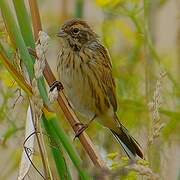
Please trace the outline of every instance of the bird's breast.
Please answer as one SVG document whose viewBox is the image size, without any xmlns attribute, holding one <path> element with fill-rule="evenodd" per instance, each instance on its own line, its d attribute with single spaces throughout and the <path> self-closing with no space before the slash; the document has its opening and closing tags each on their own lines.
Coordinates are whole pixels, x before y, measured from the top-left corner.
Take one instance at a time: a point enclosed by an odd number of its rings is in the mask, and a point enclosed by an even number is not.
<svg viewBox="0 0 180 180">
<path fill-rule="evenodd" d="M 58 66 L 57 64 L 59 78 L 62 83 L 64 87 L 65 93 L 72 104 L 74 109 L 85 115 L 86 117 L 91 118 L 94 116 L 95 112 L 95 103 L 91 93 L 91 88 L 87 80 L 87 76 L 86 71 L 88 71 L 87 66 L 86 68 L 86 63 L 83 62 L 82 57 L 79 56 L 79 54 L 71 51 L 66 50 L 62 52 L 58 59 Z"/>
</svg>

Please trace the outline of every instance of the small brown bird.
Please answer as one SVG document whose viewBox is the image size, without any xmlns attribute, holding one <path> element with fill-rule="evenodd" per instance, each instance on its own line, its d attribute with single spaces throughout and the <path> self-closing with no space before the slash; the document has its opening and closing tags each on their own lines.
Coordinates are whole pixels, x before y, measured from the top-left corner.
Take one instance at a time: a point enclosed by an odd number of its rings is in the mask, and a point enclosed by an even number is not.
<svg viewBox="0 0 180 180">
<path fill-rule="evenodd" d="M 61 47 L 58 56 L 57 66 L 57 70 L 59 77 L 59 81 L 62 82 L 63 87 L 68 99 L 71 103 L 75 111 L 77 111 L 89 119 L 89 123 L 90 122 L 95 119 L 104 126 L 110 129 L 110 130 L 121 145 L 129 157 L 129 158 L 133 159 L 137 156 L 143 158 L 143 155 L 136 140 L 130 135 L 128 131 L 120 122 L 116 114 L 117 108 L 117 103 L 115 89 L 115 83 L 112 74 L 112 67 L 110 57 L 108 51 L 101 43 L 98 39 L 97 35 L 90 27 L 85 21 L 78 19 L 73 19 L 66 22 L 61 28 L 58 34 L 56 34 L 60 37 Z M 86 128 L 82 128 L 79 134 Z"/>
</svg>

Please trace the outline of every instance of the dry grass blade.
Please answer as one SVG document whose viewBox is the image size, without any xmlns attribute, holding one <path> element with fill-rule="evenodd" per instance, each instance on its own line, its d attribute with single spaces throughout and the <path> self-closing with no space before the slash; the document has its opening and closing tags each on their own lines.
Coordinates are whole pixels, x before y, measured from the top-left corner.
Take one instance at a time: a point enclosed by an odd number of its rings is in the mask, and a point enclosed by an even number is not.
<svg viewBox="0 0 180 180">
<path fill-rule="evenodd" d="M 79 139 L 82 145 L 86 151 L 90 158 L 94 164 L 96 166 L 103 169 L 106 168 L 107 168 L 104 162 L 99 155 L 95 149 L 90 139 L 84 131 L 79 137 Z M 69 104 L 62 90 L 59 94 L 58 98 L 57 100 L 67 119 L 71 126 L 75 132 L 77 131 L 77 127 L 74 125 L 80 122 L 79 121 L 77 117 L 69 105 Z M 36 39 L 38 36 L 39 30 L 41 30 L 41 26 L 40 17 L 38 9 L 36 0 L 29 0 L 29 3 L 31 11 L 33 24 L 33 27 Z M 48 61 L 45 61 L 46 67 L 45 65 L 44 73 L 43 71 L 46 80 L 49 85 L 50 85 L 56 80 L 47 62 Z"/>
<path fill-rule="evenodd" d="M 32 161 L 33 153 L 34 143 L 35 137 L 33 134 L 28 140 L 25 145 L 28 150 L 29 148 L 28 154 L 26 154 L 25 150 L 23 150 L 21 158 L 20 168 L 19 171 L 18 180 L 23 180 L 27 174 L 31 165 L 31 161 L 29 161 L 29 157 Z M 29 107 L 27 111 L 26 125 L 25 134 L 25 139 L 27 139 L 29 135 L 33 133 L 35 131 L 33 121 L 33 117 L 30 106 Z"/>
</svg>

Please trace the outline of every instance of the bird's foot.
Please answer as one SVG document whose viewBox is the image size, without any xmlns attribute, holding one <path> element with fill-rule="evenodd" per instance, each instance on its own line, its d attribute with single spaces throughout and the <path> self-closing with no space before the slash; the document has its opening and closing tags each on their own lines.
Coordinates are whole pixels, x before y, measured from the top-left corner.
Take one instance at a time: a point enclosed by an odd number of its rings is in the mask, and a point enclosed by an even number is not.
<svg viewBox="0 0 180 180">
<path fill-rule="evenodd" d="M 52 92 L 54 90 L 55 86 L 59 92 L 60 91 L 63 90 L 63 86 L 61 82 L 59 81 L 54 81 L 50 86 L 50 90 L 48 91 Z"/>
<path fill-rule="evenodd" d="M 63 84 L 62 86 L 61 82 L 57 81 L 54 81 L 50 86 L 49 94 L 48 95 L 50 103 L 52 103 L 56 100 L 58 99 L 59 91 L 63 90 Z"/>
<path fill-rule="evenodd" d="M 82 132 L 88 128 L 88 124 L 78 123 L 75 124 L 75 125 L 77 128 L 75 135 L 74 140 L 82 134 L 80 133 L 84 133 Z"/>
</svg>

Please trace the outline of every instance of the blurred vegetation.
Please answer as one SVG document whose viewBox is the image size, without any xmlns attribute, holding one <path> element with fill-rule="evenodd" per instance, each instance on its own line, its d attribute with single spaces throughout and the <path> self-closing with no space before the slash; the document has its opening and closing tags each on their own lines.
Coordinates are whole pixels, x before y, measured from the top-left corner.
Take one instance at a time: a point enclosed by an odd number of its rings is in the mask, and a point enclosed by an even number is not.
<svg viewBox="0 0 180 180">
<path fill-rule="evenodd" d="M 180 107 L 179 98 L 180 94 L 179 75 L 180 55 L 179 51 L 180 43 L 180 24 L 175 18 L 173 27 L 177 29 L 173 46 L 166 45 L 165 49 L 158 47 L 161 45 L 163 48 L 164 37 L 157 37 L 158 31 L 158 26 L 164 26 L 162 22 L 158 20 L 160 12 L 167 8 L 172 12 L 176 12 L 175 17 L 180 15 L 177 7 L 180 8 L 180 4 L 174 0 L 159 0 L 155 1 L 147 0 L 74 0 L 39 1 L 38 3 L 44 29 L 51 37 L 48 54 L 48 59 L 50 64 L 54 69 L 57 55 L 58 43 L 55 34 L 62 23 L 67 19 L 78 17 L 86 19 L 91 26 L 97 31 L 102 41 L 109 50 L 112 59 L 113 69 L 113 73 L 116 81 L 118 102 L 118 114 L 122 122 L 136 138 L 141 145 L 145 153 L 146 161 L 137 163 L 148 168 L 159 175 L 160 179 L 170 179 L 175 180 L 180 177 L 180 167 L 179 163 L 180 157 L 180 138 L 179 134 L 180 128 Z M 0 179 L 6 180 L 13 179 L 17 177 L 23 146 L 26 114 L 28 106 L 28 100 L 27 95 L 18 85 L 11 75 L 0 61 L 0 153 Z M 59 118 L 52 116 L 43 116 L 45 130 L 53 137 L 53 141 L 46 140 L 51 169 L 55 179 L 59 179 L 64 172 L 69 173 L 70 171 L 69 179 L 78 179 L 79 175 L 83 178 L 89 176 L 85 173 L 81 173 L 85 169 L 96 177 L 96 172 L 78 140 L 71 142 L 74 135 L 68 124 L 63 120 L 64 116 L 61 113 Z M 98 150 L 114 174 L 119 171 L 113 179 L 147 179 L 147 176 L 135 171 L 124 172 L 122 169 L 129 164 L 127 159 L 109 132 L 98 124 L 94 123 L 88 128 L 87 133 L 92 139 Z M 17 14 L 16 23 L 19 30 L 20 27 L 24 43 L 24 48 L 20 49 L 12 37 L 12 33 L 8 32 L 3 21 L 3 17 L 0 17 L 0 42 L 7 56 L 18 72 L 22 62 L 24 64 L 22 53 L 26 46 L 34 47 L 34 41 L 31 28 L 31 21 L 28 3 L 25 4 L 29 13 L 24 18 L 29 21 L 27 24 L 19 24 L 26 20 L 18 19 L 18 12 L 22 12 L 18 4 L 15 11 L 11 0 L 8 0 L 12 14 Z M 153 102 L 157 84 L 161 72 L 166 72 L 166 75 L 160 79 L 160 89 L 158 98 L 157 107 L 159 117 L 155 117 L 150 107 Z M 34 160 L 38 168 L 42 169 L 41 158 L 37 147 L 35 147 Z M 31 168 L 25 179 L 41 179 L 35 169 Z M 163 128 L 158 130 L 158 134 L 150 144 L 149 140 L 155 131 L 156 125 L 159 127 L 163 124 Z M 43 88 L 44 96 L 48 102 L 43 80 L 41 78 Z M 34 61 L 31 57 L 27 57 L 32 62 L 26 66 L 31 67 Z M 167 40 L 169 33 L 168 28 L 163 30 L 166 34 Z M 31 78 L 33 78 L 33 70 L 28 70 Z M 67 140 L 71 145 L 67 143 L 67 149 L 63 140 Z M 164 18 L 168 17 L 170 13 L 166 12 Z M 72 152 L 68 153 L 68 147 L 72 148 Z M 28 35 L 22 32 L 29 31 Z M 65 133 L 60 133 L 64 129 Z M 124 174 L 124 178 L 119 176 Z M 167 27 L 169 22 L 167 18 Z"/>
</svg>

